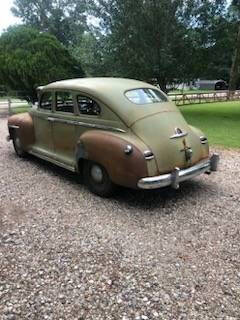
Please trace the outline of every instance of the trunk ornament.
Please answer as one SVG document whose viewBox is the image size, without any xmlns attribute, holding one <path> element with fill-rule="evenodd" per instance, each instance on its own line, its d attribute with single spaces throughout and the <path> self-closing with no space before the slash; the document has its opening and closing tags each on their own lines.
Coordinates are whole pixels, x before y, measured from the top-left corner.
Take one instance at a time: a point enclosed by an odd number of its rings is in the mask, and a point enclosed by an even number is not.
<svg viewBox="0 0 240 320">
<path fill-rule="evenodd" d="M 170 139 L 175 139 L 187 136 L 188 134 L 187 132 L 183 132 L 180 128 L 175 128 L 175 134 L 170 137 Z"/>
<path fill-rule="evenodd" d="M 185 157 L 187 162 L 191 160 L 193 153 L 193 152 L 192 148 L 187 146 L 186 140 L 184 138 L 183 143 L 184 148 L 180 151 L 182 152 L 185 152 Z"/>
</svg>

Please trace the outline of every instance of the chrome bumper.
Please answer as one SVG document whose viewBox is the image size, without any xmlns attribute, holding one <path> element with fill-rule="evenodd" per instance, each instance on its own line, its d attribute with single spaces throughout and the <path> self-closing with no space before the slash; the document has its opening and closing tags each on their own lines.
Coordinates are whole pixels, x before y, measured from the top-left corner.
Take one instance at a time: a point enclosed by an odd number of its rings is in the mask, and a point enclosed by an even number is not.
<svg viewBox="0 0 240 320">
<path fill-rule="evenodd" d="M 192 178 L 199 175 L 203 173 L 207 173 L 209 174 L 213 171 L 217 171 L 219 160 L 219 154 L 213 154 L 211 158 L 207 160 L 204 160 L 189 168 L 180 170 L 179 168 L 175 168 L 175 170 L 171 173 L 158 176 L 143 178 L 138 182 L 138 187 L 142 189 L 155 189 L 164 187 L 169 186 L 173 187 L 175 189 L 179 189 L 179 183 Z"/>
</svg>

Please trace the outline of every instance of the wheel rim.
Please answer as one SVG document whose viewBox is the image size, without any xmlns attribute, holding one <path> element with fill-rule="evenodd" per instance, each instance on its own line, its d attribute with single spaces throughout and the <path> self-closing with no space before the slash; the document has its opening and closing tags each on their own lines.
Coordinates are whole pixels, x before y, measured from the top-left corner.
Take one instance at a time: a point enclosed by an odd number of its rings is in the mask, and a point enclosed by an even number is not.
<svg viewBox="0 0 240 320">
<path fill-rule="evenodd" d="M 101 183 L 103 180 L 103 172 L 101 168 L 97 165 L 93 165 L 91 169 L 91 176 L 94 181 L 98 183 Z"/>
</svg>

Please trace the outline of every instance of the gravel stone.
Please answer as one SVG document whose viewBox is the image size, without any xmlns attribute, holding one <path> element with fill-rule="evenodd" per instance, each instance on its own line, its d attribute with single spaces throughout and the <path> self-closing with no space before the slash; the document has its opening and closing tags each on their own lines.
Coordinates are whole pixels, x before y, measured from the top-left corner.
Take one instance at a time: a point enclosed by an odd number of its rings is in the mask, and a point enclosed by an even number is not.
<svg viewBox="0 0 240 320">
<path fill-rule="evenodd" d="M 102 199 L 90 193 L 77 176 L 60 168 L 30 156 L 24 160 L 16 157 L 12 145 L 6 141 L 7 131 L 7 120 L 1 117 L 0 122 L 0 314 L 0 320 L 15 319 L 83 320 L 154 319 L 166 320 L 191 319 L 205 320 L 214 319 L 239 319 L 240 309 L 240 178 L 240 151 L 214 148 L 210 151 L 219 152 L 221 157 L 219 172 L 210 176 L 204 175 L 182 184 L 179 190 L 166 189 L 147 192 L 120 188 L 112 199 Z"/>
</svg>

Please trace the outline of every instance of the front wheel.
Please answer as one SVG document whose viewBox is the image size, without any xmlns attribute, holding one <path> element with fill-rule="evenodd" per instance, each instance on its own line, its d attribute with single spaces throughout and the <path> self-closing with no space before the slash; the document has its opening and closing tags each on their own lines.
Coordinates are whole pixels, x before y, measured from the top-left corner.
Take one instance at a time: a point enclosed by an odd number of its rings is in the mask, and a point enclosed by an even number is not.
<svg viewBox="0 0 240 320">
<path fill-rule="evenodd" d="M 107 172 L 104 167 L 99 164 L 95 162 L 90 161 L 86 161 L 84 167 L 84 171 L 83 173 L 85 182 L 91 191 L 96 194 L 103 197 L 107 197 L 111 196 L 114 190 L 114 185 L 110 179 L 110 178 Z"/>
<path fill-rule="evenodd" d="M 14 131 L 13 138 L 13 144 L 15 151 L 19 158 L 20 157 L 25 157 L 27 154 L 24 150 L 20 139 L 16 131 Z"/>
</svg>

